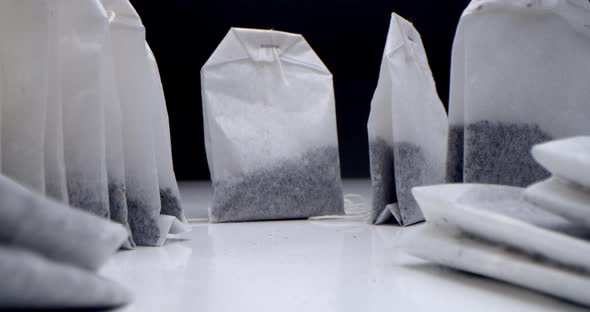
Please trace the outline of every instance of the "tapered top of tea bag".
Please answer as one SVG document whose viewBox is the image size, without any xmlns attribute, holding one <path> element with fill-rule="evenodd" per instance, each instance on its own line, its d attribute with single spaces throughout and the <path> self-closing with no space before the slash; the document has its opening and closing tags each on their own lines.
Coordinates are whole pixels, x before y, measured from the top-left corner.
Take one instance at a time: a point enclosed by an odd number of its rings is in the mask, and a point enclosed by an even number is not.
<svg viewBox="0 0 590 312">
<path fill-rule="evenodd" d="M 118 25 L 123 26 L 135 28 L 144 28 L 143 24 L 139 15 L 135 9 L 128 0 L 101 0 L 101 1 L 107 12 L 110 21 L 111 21 Z"/>
<path fill-rule="evenodd" d="M 532 14 L 538 14 L 544 12 L 551 12 L 557 14 L 569 23 L 576 30 L 590 37 L 590 2 L 586 0 L 473 0 L 463 13 L 463 17 L 474 14 L 489 12 L 500 9 L 509 9 L 518 10 L 523 13 L 528 12 Z"/>
<path fill-rule="evenodd" d="M 273 62 L 277 60 L 284 61 L 307 67 L 329 74 L 329 71 L 307 42 L 302 35 L 280 31 L 270 30 L 239 28 L 232 27 L 215 51 L 203 67 L 204 71 L 208 67 L 248 59 L 254 62 Z"/>
<path fill-rule="evenodd" d="M 422 61 L 426 61 L 426 56 L 420 34 L 418 32 L 411 23 L 395 13 L 392 13 L 384 54 L 389 56 L 402 48 L 410 58 L 412 55 Z"/>
</svg>

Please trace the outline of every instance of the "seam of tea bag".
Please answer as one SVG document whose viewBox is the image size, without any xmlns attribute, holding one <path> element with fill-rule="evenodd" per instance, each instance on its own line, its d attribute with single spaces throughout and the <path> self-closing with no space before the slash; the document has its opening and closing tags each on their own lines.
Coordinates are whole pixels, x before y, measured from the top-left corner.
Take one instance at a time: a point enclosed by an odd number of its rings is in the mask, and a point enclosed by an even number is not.
<svg viewBox="0 0 590 312">
<path fill-rule="evenodd" d="M 333 216 L 334 215 L 309 217 L 308 219 L 311 220 L 339 219 L 356 219 L 360 218 L 364 220 L 369 220 L 369 206 L 364 196 L 356 193 L 349 193 L 344 195 L 344 208 L 345 214 Z M 354 202 L 356 198 L 358 201 Z"/>
<path fill-rule="evenodd" d="M 281 79 L 286 86 L 289 86 L 290 84 L 286 77 L 286 76 L 282 63 L 279 53 L 279 48 L 275 47 L 273 47 L 272 50 L 274 57 L 278 64 L 278 68 L 280 73 Z"/>
<path fill-rule="evenodd" d="M 287 35 L 293 35 L 293 34 L 281 31 L 277 31 L 273 29 L 252 29 L 233 27 L 229 29 L 234 35 L 238 42 L 243 48 L 247 56 L 243 57 L 233 58 L 225 61 L 219 62 L 216 61 L 214 64 L 208 65 L 210 66 L 215 65 L 221 63 L 226 63 L 244 59 L 255 59 L 252 54 L 252 52 L 248 45 L 244 41 L 241 36 L 238 35 L 239 32 L 245 30 L 256 30 L 264 33 L 265 32 L 270 33 L 271 39 L 271 43 L 275 44 L 273 38 L 273 32 L 282 36 L 286 34 Z M 301 35 L 297 35 L 301 38 L 294 40 L 287 45 L 283 46 L 283 48 L 279 50 L 281 55 L 282 55 L 292 48 L 296 43 L 302 39 Z M 207 67 L 207 64 L 204 65 L 203 68 Z M 213 55 L 217 54 L 215 51 Z"/>
<path fill-rule="evenodd" d="M 327 69 L 313 64 L 298 61 L 298 60 L 289 57 L 284 55 L 281 56 L 282 62 L 292 63 L 291 64 L 304 67 L 310 69 L 323 73 L 327 73 L 331 74 Z"/>
<path fill-rule="evenodd" d="M 216 62 L 212 64 L 205 64 L 202 68 L 202 70 L 207 70 L 207 69 L 216 67 L 232 63 L 246 60 L 250 60 L 252 58 L 249 56 L 244 56 L 244 57 L 229 59 L 224 61 L 218 62 Z"/>
</svg>

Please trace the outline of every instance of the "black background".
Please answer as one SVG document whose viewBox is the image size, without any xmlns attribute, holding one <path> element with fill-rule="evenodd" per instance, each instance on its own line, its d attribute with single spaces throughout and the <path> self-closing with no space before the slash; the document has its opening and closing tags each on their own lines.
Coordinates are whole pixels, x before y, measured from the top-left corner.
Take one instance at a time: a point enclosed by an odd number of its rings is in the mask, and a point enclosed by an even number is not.
<svg viewBox="0 0 590 312">
<path fill-rule="evenodd" d="M 349 178 L 369 176 L 368 143 L 366 125 L 370 108 L 370 102 L 376 85 L 391 12 L 395 12 L 412 22 L 421 34 L 441 99 L 447 106 L 451 48 L 455 30 L 463 9 L 468 5 L 468 0 L 393 1 L 377 0 L 132 0 L 147 30 L 147 40 L 154 52 L 160 68 L 169 113 L 175 170 L 178 179 L 183 180 L 209 179 L 203 135 L 200 83 L 200 69 L 232 26 L 281 30 L 302 34 L 333 74 L 335 91 L 342 175 Z"/>
</svg>

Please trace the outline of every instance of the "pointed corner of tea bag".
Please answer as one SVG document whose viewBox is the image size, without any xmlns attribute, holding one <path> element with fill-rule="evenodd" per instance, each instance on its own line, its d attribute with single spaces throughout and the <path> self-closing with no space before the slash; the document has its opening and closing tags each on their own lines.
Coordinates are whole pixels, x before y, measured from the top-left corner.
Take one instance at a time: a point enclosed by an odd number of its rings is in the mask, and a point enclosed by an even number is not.
<svg viewBox="0 0 590 312">
<path fill-rule="evenodd" d="M 396 221 L 398 225 L 403 226 L 403 220 L 399 207 L 398 203 L 394 203 L 386 206 L 386 211 L 387 209 Z"/>
<path fill-rule="evenodd" d="M 167 238 L 167 236 L 171 229 L 173 223 L 176 218 L 171 216 L 164 215 L 160 215 L 158 219 L 158 223 L 159 233 L 161 233 L 160 237 L 158 239 L 155 243 L 154 246 L 158 247 L 162 246 L 165 242 Z"/>
<path fill-rule="evenodd" d="M 181 221 L 177 218 L 173 216 L 165 215 L 160 215 L 159 222 L 160 233 L 164 233 L 157 242 L 155 246 L 162 246 L 167 239 L 187 239 L 184 234 L 188 233 L 192 231 L 192 227 L 187 223 Z"/>
<path fill-rule="evenodd" d="M 393 203 L 386 206 L 383 210 L 374 221 L 373 223 L 376 225 L 380 225 L 384 224 L 391 223 L 392 220 L 396 220 L 397 224 L 402 224 L 398 221 L 401 220 L 401 216 L 399 214 L 397 207 L 397 203 Z"/>
<path fill-rule="evenodd" d="M 172 234 L 176 235 L 190 232 L 192 231 L 192 227 L 186 222 L 184 222 L 178 219 L 179 218 L 174 218 L 171 227 L 168 234 Z"/>
</svg>

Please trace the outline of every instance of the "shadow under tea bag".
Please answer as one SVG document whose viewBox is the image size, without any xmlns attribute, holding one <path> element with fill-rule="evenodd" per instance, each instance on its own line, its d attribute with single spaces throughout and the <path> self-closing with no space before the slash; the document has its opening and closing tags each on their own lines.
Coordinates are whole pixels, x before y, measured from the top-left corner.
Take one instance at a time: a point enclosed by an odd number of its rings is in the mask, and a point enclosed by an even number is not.
<svg viewBox="0 0 590 312">
<path fill-rule="evenodd" d="M 216 222 L 302 218 L 314 216 L 343 214 L 343 197 L 341 184 L 332 76 L 328 70 L 301 35 L 267 30 L 232 28 L 201 70 L 206 152 L 214 190 L 213 202 L 209 212 L 210 221 Z"/>
<path fill-rule="evenodd" d="M 152 87 L 147 91 L 151 93 L 150 98 L 153 104 L 154 114 L 154 122 L 155 152 L 158 169 L 160 198 L 161 206 L 161 214 L 173 216 L 184 223 L 186 220 L 184 214 L 179 190 L 173 167 L 169 122 L 167 109 L 159 72 L 155 57 L 146 42 L 147 54 L 150 62 Z"/>
<path fill-rule="evenodd" d="M 60 45 L 59 56 L 61 67 L 63 110 L 64 150 L 69 198 L 69 203 L 74 206 L 106 218 L 110 215 L 109 208 L 105 152 L 104 105 L 102 97 L 101 62 L 108 26 L 106 13 L 98 0 L 85 1 L 71 0 L 62 0 L 55 3 L 59 5 L 60 29 Z"/>
<path fill-rule="evenodd" d="M 412 187 L 444 183 L 446 145 L 448 123 L 444 108 L 437 94 L 436 88 L 420 36 L 412 24 L 393 12 L 383 58 L 378 85 L 371 104 L 371 111 L 368 123 L 373 196 L 370 222 L 379 224 L 394 218 L 401 225 L 409 225 L 425 220 L 411 192 Z"/>
<path fill-rule="evenodd" d="M 118 92 L 122 113 L 123 147 L 125 174 L 127 194 L 128 220 L 133 236 L 134 241 L 139 245 L 158 246 L 163 244 L 169 232 L 174 232 L 178 223 L 174 217 L 160 215 L 161 211 L 158 172 L 155 150 L 154 136 L 152 95 L 150 89 L 154 86 L 152 82 L 150 62 L 146 48 L 145 35 L 145 29 L 138 14 L 127 0 L 103 0 L 102 2 L 111 17 L 109 20 L 111 32 L 112 48 Z"/>
<path fill-rule="evenodd" d="M 587 82 L 590 75 L 590 3 L 585 0 L 473 0 L 463 14 L 454 41 L 451 77 L 450 114 L 450 129 L 448 149 L 447 178 L 450 182 L 469 182 L 525 186 L 548 177 L 549 173 L 533 160 L 530 151 L 534 144 L 569 136 L 590 134 L 590 89 Z"/>
<path fill-rule="evenodd" d="M 0 130 L 2 155 L 1 172 L 32 189 L 41 193 L 45 193 L 44 158 L 45 124 L 48 86 L 49 36 L 48 30 L 49 22 L 48 2 L 36 0 L 8 0 L 0 2 L 0 73 L 0 87 L 2 91 L 2 112 L 2 126 Z"/>
</svg>

